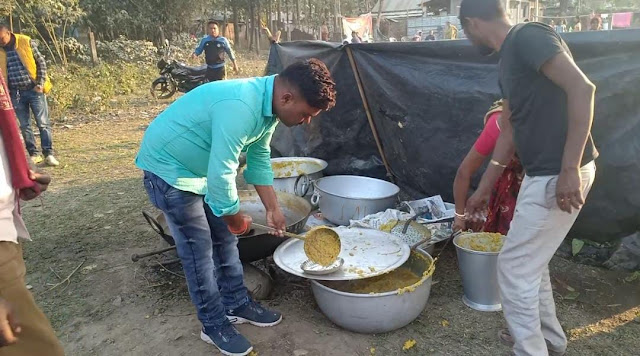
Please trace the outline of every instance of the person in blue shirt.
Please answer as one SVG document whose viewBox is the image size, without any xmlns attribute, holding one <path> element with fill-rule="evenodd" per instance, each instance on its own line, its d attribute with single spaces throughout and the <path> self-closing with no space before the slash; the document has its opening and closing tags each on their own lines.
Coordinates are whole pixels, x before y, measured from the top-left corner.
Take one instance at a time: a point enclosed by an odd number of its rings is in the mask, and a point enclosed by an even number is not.
<svg viewBox="0 0 640 356">
<path fill-rule="evenodd" d="M 207 66 L 206 76 L 206 80 L 210 82 L 220 80 L 226 79 L 225 54 L 227 54 L 232 63 L 234 71 L 238 74 L 238 68 L 234 53 L 228 40 L 224 37 L 220 35 L 218 22 L 214 21 L 209 21 L 207 25 L 208 31 L 208 35 L 204 36 L 192 55 L 194 59 L 204 52 Z"/>
<path fill-rule="evenodd" d="M 242 213 L 236 186 L 236 176 L 241 152 L 246 152 L 247 164 L 244 174 L 245 181 L 254 186 L 265 207 L 267 225 L 277 230 L 274 234 L 282 236 L 286 228 L 286 222 L 272 186 L 273 176 L 270 159 L 270 142 L 278 121 L 289 127 L 308 123 L 321 112 L 333 108 L 336 99 L 335 84 L 325 64 L 316 58 L 291 64 L 278 75 L 207 83 L 194 89 L 178 99 L 155 118 L 145 132 L 136 160 L 136 165 L 144 171 L 144 186 L 153 205 L 163 211 L 174 239 L 185 274 L 192 303 L 196 306 L 198 317 L 202 324 L 201 339 L 216 346 L 226 355 L 246 355 L 253 349 L 248 340 L 238 333 L 231 323 L 248 323 L 259 326 L 274 326 L 283 319 L 280 313 L 266 309 L 251 299 L 243 282 L 243 271 L 237 247 L 237 237 L 250 231 L 252 218 Z"/>
</svg>

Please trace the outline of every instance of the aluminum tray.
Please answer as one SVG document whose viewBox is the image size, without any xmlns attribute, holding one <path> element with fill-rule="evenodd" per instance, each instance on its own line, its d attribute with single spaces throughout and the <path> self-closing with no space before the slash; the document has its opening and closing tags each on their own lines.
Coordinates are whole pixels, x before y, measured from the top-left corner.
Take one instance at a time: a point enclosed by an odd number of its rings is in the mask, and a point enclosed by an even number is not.
<svg viewBox="0 0 640 356">
<path fill-rule="evenodd" d="M 334 229 L 340 236 L 342 248 L 340 255 L 344 260 L 342 268 L 332 274 L 322 275 L 314 275 L 306 273 L 301 269 L 301 264 L 308 259 L 304 252 L 303 246 L 304 242 L 297 239 L 290 239 L 278 247 L 274 254 L 274 261 L 282 269 L 287 272 L 304 278 L 320 280 L 352 280 L 373 277 L 393 270 L 405 263 L 408 259 L 410 254 L 410 248 L 402 239 L 392 234 L 372 229 L 339 227 Z"/>
</svg>

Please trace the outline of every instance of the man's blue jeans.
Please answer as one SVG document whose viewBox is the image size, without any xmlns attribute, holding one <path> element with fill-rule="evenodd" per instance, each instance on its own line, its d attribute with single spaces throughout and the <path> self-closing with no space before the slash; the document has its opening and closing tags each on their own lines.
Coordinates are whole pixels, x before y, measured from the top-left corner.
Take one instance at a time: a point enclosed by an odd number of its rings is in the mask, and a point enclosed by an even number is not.
<svg viewBox="0 0 640 356">
<path fill-rule="evenodd" d="M 22 134 L 29 155 L 33 156 L 39 152 L 37 148 L 36 143 L 31 124 L 31 112 L 33 112 L 37 126 L 39 130 L 43 154 L 46 156 L 53 154 L 52 141 L 52 130 L 50 122 L 48 106 L 45 94 L 37 92 L 33 90 L 11 90 L 12 103 L 17 117 L 19 121 Z"/>
<path fill-rule="evenodd" d="M 235 309 L 249 300 L 247 291 L 243 281 L 243 270 L 237 247 L 237 237 L 231 233 L 223 219 L 215 216 L 202 196 L 174 188 L 153 173 L 144 171 L 144 185 L 152 204 L 163 211 L 176 244 L 177 252 L 182 264 L 192 302 L 196 306 L 198 318 L 206 328 L 217 327 L 226 322 L 226 309 Z"/>
</svg>

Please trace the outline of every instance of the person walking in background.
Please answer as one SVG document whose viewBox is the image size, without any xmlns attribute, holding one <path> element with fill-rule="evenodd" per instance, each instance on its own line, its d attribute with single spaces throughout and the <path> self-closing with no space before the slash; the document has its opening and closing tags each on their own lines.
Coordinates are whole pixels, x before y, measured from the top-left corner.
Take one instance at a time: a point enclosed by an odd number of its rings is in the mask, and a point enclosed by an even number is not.
<svg viewBox="0 0 640 356">
<path fill-rule="evenodd" d="M 565 19 L 563 19 L 558 27 L 557 32 L 560 33 L 567 32 L 567 23 Z"/>
<path fill-rule="evenodd" d="M 422 34 L 423 34 L 421 30 L 417 31 L 413 38 L 413 41 L 422 41 Z"/>
<path fill-rule="evenodd" d="M 324 19 L 320 28 L 321 36 L 321 40 L 327 42 L 325 41 L 329 41 L 329 30 L 325 20 L 324 22 Z"/>
<path fill-rule="evenodd" d="M 453 39 L 457 39 L 458 35 L 458 31 L 457 27 L 453 25 L 450 21 L 447 21 L 446 24 L 444 34 L 444 39 L 448 39 L 452 40 Z"/>
<path fill-rule="evenodd" d="M 576 220 L 595 179 L 597 151 L 591 135 L 593 117 L 595 86 L 574 62 L 570 49 L 556 31 L 543 23 L 533 22 L 513 26 L 508 19 L 501 0 L 462 0 L 459 17 L 466 35 L 483 54 L 499 53 L 499 86 L 504 99 L 503 110 L 499 123 L 501 130 L 491 158 L 496 162 L 488 166 L 475 192 L 467 201 L 466 209 L 471 217 L 486 211 L 492 188 L 516 152 L 526 173 L 516 203 L 516 208 L 509 231 L 497 259 L 497 276 L 504 315 L 509 329 L 498 332 L 499 340 L 510 347 L 516 356 L 563 355 L 567 348 L 567 338 L 557 317 L 549 271 L 549 263 Z"/>
<path fill-rule="evenodd" d="M 582 31 L 582 27 L 581 20 L 579 16 L 576 16 L 575 19 L 574 27 L 573 28 L 573 32 L 580 32 Z"/>
<path fill-rule="evenodd" d="M 352 31 L 352 34 L 351 43 L 361 43 L 363 42 L 361 37 L 359 35 L 357 31 Z"/>
<path fill-rule="evenodd" d="M 434 33 L 433 29 L 432 31 L 431 29 L 428 34 L 425 38 L 425 41 L 435 41 L 436 39 Z"/>
<path fill-rule="evenodd" d="M 64 351 L 45 315 L 37 306 L 31 293 L 26 287 L 25 276 L 25 265 L 22 253 L 22 240 L 29 240 L 29 235 L 19 210 L 19 199 L 26 200 L 34 199 L 42 192 L 46 190 L 51 179 L 48 175 L 31 171 L 20 141 L 20 136 L 11 99 L 2 74 L 0 72 L 0 355 L 13 356 L 38 356 L 43 355 L 60 356 L 64 355 Z"/>
<path fill-rule="evenodd" d="M 598 31 L 602 29 L 602 20 L 601 18 L 596 16 L 597 17 L 593 17 L 590 21 L 590 31 Z"/>
<path fill-rule="evenodd" d="M 207 23 L 208 33 L 201 41 L 199 45 L 192 54 L 192 58 L 195 58 L 204 52 L 207 69 L 205 77 L 208 82 L 226 79 L 225 54 L 227 54 L 232 63 L 234 72 L 238 73 L 238 68 L 234 52 L 228 40 L 224 37 L 220 35 L 218 22 L 214 21 L 210 21 Z"/>
<path fill-rule="evenodd" d="M 46 60 L 38 50 L 36 44 L 26 35 L 12 33 L 6 24 L 0 23 L 0 66 L 2 73 L 7 79 L 7 83 L 14 109 L 20 123 L 20 127 L 27 150 L 31 160 L 36 165 L 43 161 L 50 166 L 58 166 L 59 162 L 53 154 L 52 130 L 46 96 L 52 88 L 47 72 Z M 44 158 L 39 154 L 31 124 L 31 113 L 32 111 L 40 134 L 41 147 Z"/>
</svg>

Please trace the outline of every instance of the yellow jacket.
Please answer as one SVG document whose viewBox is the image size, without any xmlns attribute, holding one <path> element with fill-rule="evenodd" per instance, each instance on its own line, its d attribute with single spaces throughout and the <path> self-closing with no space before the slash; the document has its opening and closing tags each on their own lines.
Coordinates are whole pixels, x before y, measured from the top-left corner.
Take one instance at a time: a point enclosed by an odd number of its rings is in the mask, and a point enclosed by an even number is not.
<svg viewBox="0 0 640 356">
<path fill-rule="evenodd" d="M 22 63 L 28 72 L 31 79 L 35 82 L 37 75 L 37 69 L 35 59 L 31 47 L 31 38 L 25 35 L 18 34 L 14 34 L 15 38 L 16 38 L 15 49 Z M 5 77 L 8 78 L 7 63 L 7 55 L 5 50 L 0 46 L 0 68 Z M 51 89 L 52 85 L 47 75 L 45 81 L 43 90 L 46 95 Z"/>
</svg>

